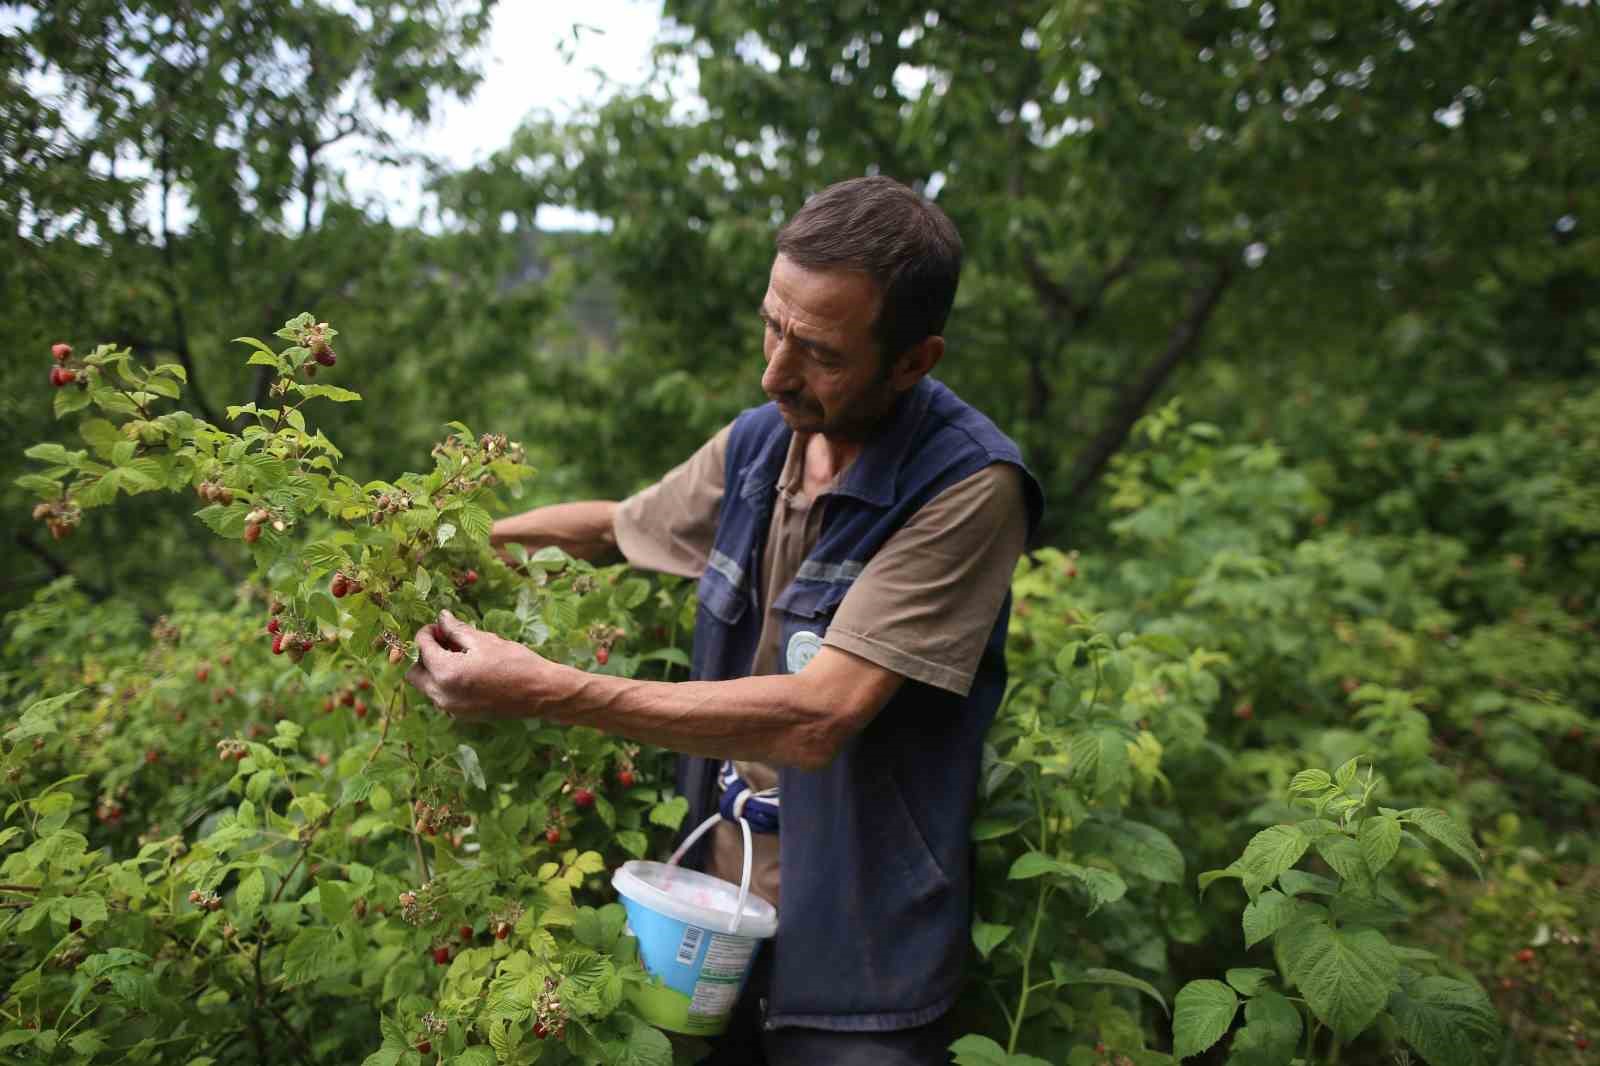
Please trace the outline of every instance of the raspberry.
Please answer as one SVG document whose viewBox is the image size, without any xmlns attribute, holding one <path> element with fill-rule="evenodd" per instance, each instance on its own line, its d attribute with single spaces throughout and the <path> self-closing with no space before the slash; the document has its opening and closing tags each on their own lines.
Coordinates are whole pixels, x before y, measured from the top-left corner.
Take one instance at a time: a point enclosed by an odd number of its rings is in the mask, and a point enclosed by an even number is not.
<svg viewBox="0 0 1600 1066">
<path fill-rule="evenodd" d="M 272 616 L 266 625 L 266 632 L 270 634 L 278 634 L 281 630 L 281 624 L 278 618 Z"/>
<path fill-rule="evenodd" d="M 274 636 L 272 643 L 272 652 L 276 655 L 282 655 L 286 649 L 285 635 L 281 633 Z"/>
<path fill-rule="evenodd" d="M 65 343 L 57 343 L 52 346 L 51 350 L 52 358 L 58 362 L 64 362 L 73 355 L 73 350 L 71 346 Z"/>
<path fill-rule="evenodd" d="M 243 535 L 244 542 L 252 544 L 259 540 L 261 533 L 261 525 L 258 523 L 250 523 L 246 525 Z"/>
<path fill-rule="evenodd" d="M 432 956 L 437 965 L 447 965 L 451 959 L 451 952 L 448 946 L 442 945 L 433 949 Z"/>
<path fill-rule="evenodd" d="M 634 786 L 636 778 L 634 772 L 630 769 L 625 768 L 619 771 L 617 775 L 618 783 L 625 788 L 630 788 Z"/>
<path fill-rule="evenodd" d="M 606 665 L 609 659 L 609 649 L 603 646 L 595 650 L 595 658 L 597 663 L 602 666 Z"/>
<path fill-rule="evenodd" d="M 595 800 L 595 794 L 588 788 L 580 787 L 574 791 L 573 796 L 574 804 L 580 809 L 588 809 L 594 806 Z"/>
<path fill-rule="evenodd" d="M 546 830 L 545 838 L 549 844 L 554 845 L 558 844 L 562 838 L 560 828 L 552 827 Z"/>
</svg>

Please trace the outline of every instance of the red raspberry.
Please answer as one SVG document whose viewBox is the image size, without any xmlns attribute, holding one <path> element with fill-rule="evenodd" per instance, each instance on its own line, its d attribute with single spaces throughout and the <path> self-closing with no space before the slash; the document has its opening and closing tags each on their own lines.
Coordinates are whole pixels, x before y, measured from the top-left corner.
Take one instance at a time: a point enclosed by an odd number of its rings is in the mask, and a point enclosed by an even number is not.
<svg viewBox="0 0 1600 1066">
<path fill-rule="evenodd" d="M 558 844 L 562 840 L 561 829 L 554 827 L 546 829 L 545 838 L 549 844 L 554 845 Z"/>
<path fill-rule="evenodd" d="M 73 355 L 73 350 L 71 346 L 65 343 L 57 343 L 52 346 L 51 350 L 52 358 L 58 362 L 64 362 Z"/>
<path fill-rule="evenodd" d="M 474 934 L 472 926 L 463 923 L 459 928 L 458 933 L 460 938 L 465 941 L 469 941 L 473 938 Z"/>
<path fill-rule="evenodd" d="M 580 809 L 588 809 L 594 806 L 595 800 L 595 794 L 589 788 L 579 787 L 573 793 L 573 802 Z"/>
<path fill-rule="evenodd" d="M 266 625 L 266 631 L 270 634 L 278 634 L 281 630 L 281 623 L 277 617 L 271 617 Z"/>
<path fill-rule="evenodd" d="M 442 945 L 433 949 L 432 956 L 437 965 L 447 965 L 451 959 L 451 952 L 449 946 Z"/>
<path fill-rule="evenodd" d="M 280 633 L 274 636 L 272 643 L 272 654 L 279 655 L 283 654 L 286 649 L 285 635 Z"/>
<path fill-rule="evenodd" d="M 619 771 L 617 775 L 618 783 L 625 788 L 630 788 L 634 786 L 636 780 L 634 772 L 630 769 L 625 768 Z"/>
<path fill-rule="evenodd" d="M 595 658 L 597 663 L 602 666 L 606 665 L 609 659 L 609 649 L 603 646 L 596 649 L 595 654 Z"/>
</svg>

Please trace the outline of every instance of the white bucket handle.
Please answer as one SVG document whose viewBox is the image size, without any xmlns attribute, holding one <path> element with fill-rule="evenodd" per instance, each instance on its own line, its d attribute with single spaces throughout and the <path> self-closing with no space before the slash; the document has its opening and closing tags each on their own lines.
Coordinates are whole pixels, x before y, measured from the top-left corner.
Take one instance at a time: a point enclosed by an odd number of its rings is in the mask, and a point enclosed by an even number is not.
<svg viewBox="0 0 1600 1066">
<path fill-rule="evenodd" d="M 738 932 L 748 897 L 752 878 L 752 845 L 751 830 L 748 820 L 741 816 L 737 819 L 741 827 L 744 845 L 742 871 L 735 913 L 727 932 L 734 934 Z M 693 830 L 668 860 L 668 864 L 676 866 L 691 847 L 717 823 L 723 819 L 719 811 L 713 814 Z"/>
</svg>

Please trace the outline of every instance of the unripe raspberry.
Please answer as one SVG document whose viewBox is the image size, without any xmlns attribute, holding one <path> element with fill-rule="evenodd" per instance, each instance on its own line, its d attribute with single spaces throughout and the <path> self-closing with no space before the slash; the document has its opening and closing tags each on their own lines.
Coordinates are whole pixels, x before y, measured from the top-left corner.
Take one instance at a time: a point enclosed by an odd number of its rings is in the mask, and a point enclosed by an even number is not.
<svg viewBox="0 0 1600 1066">
<path fill-rule="evenodd" d="M 403 648 L 397 645 L 389 647 L 388 660 L 391 665 L 397 665 L 403 661 L 406 656 Z"/>
<path fill-rule="evenodd" d="M 65 343 L 57 343 L 52 346 L 51 350 L 52 358 L 57 362 L 64 362 L 72 356 L 73 350 L 71 346 Z"/>
<path fill-rule="evenodd" d="M 261 533 L 261 527 L 259 523 L 251 523 L 246 525 L 243 535 L 244 542 L 252 544 L 259 540 Z"/>
</svg>

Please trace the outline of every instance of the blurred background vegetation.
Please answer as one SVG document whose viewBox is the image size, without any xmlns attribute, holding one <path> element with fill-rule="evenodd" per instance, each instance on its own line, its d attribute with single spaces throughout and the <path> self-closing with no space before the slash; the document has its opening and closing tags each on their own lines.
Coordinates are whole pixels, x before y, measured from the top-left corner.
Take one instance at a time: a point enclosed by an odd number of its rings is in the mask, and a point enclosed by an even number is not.
<svg viewBox="0 0 1600 1066">
<path fill-rule="evenodd" d="M 1210 742 L 1191 753 L 1192 785 L 1227 792 L 1214 843 L 1283 812 L 1250 807 L 1301 764 L 1375 750 L 1395 781 L 1479 825 L 1497 874 L 1487 891 L 1440 875 L 1426 886 L 1444 915 L 1425 930 L 1485 981 L 1521 1038 L 1572 1055 L 1575 1017 L 1595 1025 L 1597 716 L 1600 700 L 1600 167 L 1600 11 L 1590 0 L 1033 0 L 974 2 L 665 0 L 656 77 L 558 119 L 532 118 L 480 165 L 430 170 L 431 224 L 403 224 L 351 189 L 341 147 L 357 141 L 398 164 L 416 153 L 388 131 L 474 90 L 491 0 L 241 0 L 213 9 L 165 0 L 0 4 L 0 351 L 1 611 L 69 573 L 93 600 L 128 602 L 150 618 L 173 601 L 225 595 L 245 569 L 163 493 L 97 511 L 69 541 L 51 542 L 15 482 L 29 444 L 57 437 L 46 380 L 51 342 L 128 344 L 144 361 L 182 361 L 195 414 L 215 420 L 266 389 L 229 337 L 268 334 L 305 308 L 341 331 L 335 382 L 363 393 L 335 434 L 360 478 L 422 468 L 447 419 L 522 439 L 541 473 L 532 502 L 629 493 L 658 476 L 759 395 L 757 316 L 776 225 L 822 185 L 861 173 L 888 173 L 933 195 L 961 228 L 969 256 L 941 376 L 1021 442 L 1051 501 L 1043 544 L 1082 552 L 1094 588 L 1079 600 L 1129 630 L 1168 630 L 1229 656 Z M 1509 959 L 1553 927 L 1587 929 L 1592 944 L 1557 997 L 1534 1001 Z M 549 206 L 588 212 L 605 223 L 592 231 L 541 232 L 535 220 Z"/>
</svg>

